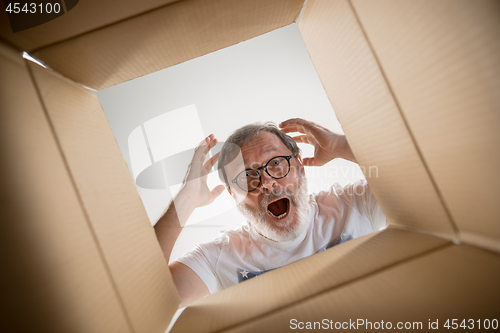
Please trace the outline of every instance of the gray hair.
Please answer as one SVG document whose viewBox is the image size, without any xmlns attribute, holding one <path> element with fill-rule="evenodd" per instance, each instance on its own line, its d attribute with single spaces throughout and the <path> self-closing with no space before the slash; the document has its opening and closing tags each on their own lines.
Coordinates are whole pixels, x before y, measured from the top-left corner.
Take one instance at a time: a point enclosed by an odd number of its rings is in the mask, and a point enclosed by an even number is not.
<svg viewBox="0 0 500 333">
<path fill-rule="evenodd" d="M 258 135 L 262 132 L 269 132 L 276 135 L 282 142 L 292 153 L 295 157 L 300 154 L 300 149 L 294 139 L 280 130 L 278 128 L 274 123 L 270 122 L 263 123 L 255 123 L 246 125 L 238 129 L 231 134 L 225 142 L 220 152 L 218 164 L 219 179 L 229 187 L 229 182 L 225 171 L 226 159 L 233 160 L 239 152 L 240 148 L 247 144 L 250 140 Z"/>
</svg>

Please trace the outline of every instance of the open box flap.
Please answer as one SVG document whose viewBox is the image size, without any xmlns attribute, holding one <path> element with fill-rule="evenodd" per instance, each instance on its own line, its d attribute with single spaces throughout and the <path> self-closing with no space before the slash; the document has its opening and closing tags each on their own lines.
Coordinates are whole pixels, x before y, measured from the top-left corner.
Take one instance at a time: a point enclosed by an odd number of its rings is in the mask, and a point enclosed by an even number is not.
<svg viewBox="0 0 500 333">
<path fill-rule="evenodd" d="M 184 332 L 192 330 L 198 332 L 213 332 L 223 330 L 246 323 L 256 321 L 284 308 L 303 302 L 325 292 L 389 267 L 396 265 L 407 260 L 449 245 L 450 242 L 436 237 L 395 229 L 388 229 L 343 243 L 325 251 L 283 267 L 258 276 L 199 301 L 186 308 L 174 326 L 172 332 Z M 283 327 L 274 331 L 284 331 L 289 326 L 287 322 L 283 322 Z M 273 331 L 268 329 L 259 331 Z"/>
<path fill-rule="evenodd" d="M 179 299 L 164 257 L 131 177 L 103 111 L 94 93 L 48 70 L 29 62 L 29 66 L 63 157 L 67 165 L 91 228 L 95 234 L 97 246 L 101 251 L 129 319 L 135 332 L 158 332 L 165 329 L 178 306 Z"/>
<path fill-rule="evenodd" d="M 80 332 L 134 332 L 130 326 L 106 263 L 81 201 L 81 197 L 74 185 L 72 175 L 65 161 L 26 64 L 20 53 L 0 44 L 0 173 L 1 177 L 0 196 L 1 209 L 0 238 L 2 275 L 0 273 L 0 325 L 5 332 L 74 332 L 76 326 Z"/>
<path fill-rule="evenodd" d="M 243 322 L 228 329 L 223 332 L 276 332 L 294 329 L 294 323 L 305 328 L 307 322 L 324 324 L 325 318 L 327 325 L 319 328 L 332 330 L 339 329 L 338 322 L 345 329 L 381 330 L 383 321 L 383 329 L 418 329 L 429 330 L 430 323 L 438 321 L 437 327 L 444 332 L 447 319 L 450 328 L 463 329 L 459 325 L 475 330 L 498 327 L 498 309 L 500 305 L 500 288 L 498 282 L 500 271 L 500 256 L 471 246 L 458 246 L 452 244 L 421 255 L 404 262 L 373 273 L 297 303 L 293 303 L 266 314 L 254 320 Z M 366 323 L 371 322 L 372 326 Z"/>
<path fill-rule="evenodd" d="M 353 0 L 352 4 L 389 84 L 397 100 L 404 118 L 447 210 L 458 229 L 461 240 L 500 252 L 500 93 L 500 2 L 495 0 L 469 1 L 465 0 L 404 2 L 386 0 L 377 2 L 360 0 Z"/>
<path fill-rule="evenodd" d="M 2 6 L 0 13 L 0 38 L 20 50 L 30 52 L 54 44 L 63 42 L 67 40 L 81 35 L 150 11 L 180 0 L 148 0 L 134 1 L 112 0 L 70 0 L 72 1 L 62 0 L 64 4 L 61 9 L 64 14 L 48 22 L 42 24 L 13 34 L 6 12 Z M 41 11 L 48 10 L 42 6 L 38 5 L 35 10 Z M 68 9 L 68 2 L 76 3 L 73 8 Z M 34 11 L 33 6 L 28 6 L 29 11 Z"/>
<path fill-rule="evenodd" d="M 317 1 L 311 0 L 306 5 L 299 27 L 306 46 L 323 85 L 358 161 L 366 170 L 365 175 L 372 191 L 387 217 L 390 224 L 403 226 L 416 230 L 424 230 L 451 239 L 457 238 L 453 225 L 426 167 L 419 151 L 380 68 L 348 1 Z M 369 178 L 370 167 L 376 167 L 377 173 L 372 171 Z"/>
<path fill-rule="evenodd" d="M 98 90 L 142 76 L 227 47 L 293 23 L 301 10 L 304 0 L 184 0 L 103 27 L 58 43 L 34 50 L 32 54 L 51 68 L 74 81 Z"/>
</svg>

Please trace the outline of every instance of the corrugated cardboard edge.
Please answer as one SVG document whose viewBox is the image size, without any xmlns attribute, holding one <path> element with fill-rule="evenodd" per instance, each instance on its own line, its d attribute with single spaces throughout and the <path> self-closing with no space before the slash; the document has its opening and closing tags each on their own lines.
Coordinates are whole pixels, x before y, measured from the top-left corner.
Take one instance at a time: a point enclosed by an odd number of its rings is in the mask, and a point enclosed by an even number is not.
<svg viewBox="0 0 500 333">
<path fill-rule="evenodd" d="M 55 19 L 29 29 L 13 33 L 6 12 L 2 6 L 0 13 L 0 40 L 20 50 L 30 52 L 36 49 L 41 48 L 73 38 L 78 36 L 130 18 L 168 5 L 173 2 L 181 0 L 151 0 L 133 1 L 111 0 L 81 0 L 69 13 L 64 8 L 65 1 L 62 1 L 63 7 L 61 10 L 66 13 Z"/>
<path fill-rule="evenodd" d="M 73 179 L 98 245 L 102 253 L 134 332 L 161 332 L 165 330 L 179 303 L 179 299 L 165 260 L 130 175 L 107 120 L 95 95 L 84 88 L 57 74 L 31 63 L 29 65 L 60 148 Z"/>
<path fill-rule="evenodd" d="M 68 332 L 87 331 L 132 332 L 120 305 L 101 253 L 97 249 L 95 236 L 90 228 L 66 163 L 63 159 L 32 79 L 21 54 L 0 43 L 2 75 L 0 81 L 1 126 L 2 176 L 1 196 L 2 216 L 0 242 L 3 273 L 0 275 L 2 292 L 1 327 L 8 331 Z"/>
<path fill-rule="evenodd" d="M 381 322 L 391 323 L 391 328 L 384 325 L 384 329 L 397 329 L 398 323 L 402 323 L 400 329 L 409 321 L 411 328 L 429 330 L 429 324 L 438 320 L 438 330 L 444 330 L 446 321 L 451 325 L 453 317 L 458 319 L 459 325 L 464 318 L 469 326 L 469 319 L 474 319 L 476 331 L 478 327 L 477 320 L 489 320 L 490 326 L 493 319 L 497 319 L 500 302 L 500 288 L 497 282 L 500 271 L 500 257 L 490 252 L 468 246 L 449 245 L 408 260 L 396 265 L 374 273 L 301 302 L 296 303 L 252 321 L 246 322 L 221 332 L 295 331 L 293 323 L 302 322 L 304 327 L 308 321 L 312 325 L 316 322 L 322 323 L 325 318 L 329 328 L 319 327 L 325 329 L 343 329 L 336 325 L 346 323 L 343 328 L 370 330 L 382 329 Z M 372 322 L 372 326 L 353 327 L 351 323 L 359 320 Z M 411 326 L 413 322 L 422 323 L 420 327 Z"/>
<path fill-rule="evenodd" d="M 75 38 L 34 51 L 33 55 L 58 72 L 74 81 L 97 90 L 103 89 L 195 58 L 244 41 L 292 23 L 302 7 L 303 0 L 242 0 L 238 1 L 218 0 L 186 0 L 173 3 L 169 5 Z"/>
<path fill-rule="evenodd" d="M 388 0 L 377 1 L 352 0 L 353 10 L 356 14 L 394 96 L 431 179 L 451 220 L 459 231 L 459 240 L 500 252 L 500 204 L 500 174 L 497 167 L 500 163 L 500 95 L 496 92 L 500 91 L 500 19 L 500 2 L 492 0 L 480 0 L 473 2 L 458 0 L 404 2 Z"/>
<path fill-rule="evenodd" d="M 186 308 L 174 326 L 172 332 L 182 332 L 191 330 L 199 332 L 209 332 L 222 331 L 259 320 L 329 291 L 352 283 L 374 273 L 397 265 L 408 260 L 450 245 L 448 241 L 432 236 L 399 230 L 395 228 L 390 228 L 336 246 L 328 250 L 256 277 L 201 300 Z"/>
<path fill-rule="evenodd" d="M 371 189 L 391 224 L 402 226 L 411 230 L 417 230 L 449 239 L 457 239 L 456 230 L 423 161 L 393 94 L 385 79 L 384 74 L 348 1 L 337 1 L 309 0 L 299 27 L 310 56 L 332 105 L 340 121 L 359 164 L 368 170 L 371 164 L 377 166 L 380 174 L 375 177 L 366 176 Z"/>
</svg>

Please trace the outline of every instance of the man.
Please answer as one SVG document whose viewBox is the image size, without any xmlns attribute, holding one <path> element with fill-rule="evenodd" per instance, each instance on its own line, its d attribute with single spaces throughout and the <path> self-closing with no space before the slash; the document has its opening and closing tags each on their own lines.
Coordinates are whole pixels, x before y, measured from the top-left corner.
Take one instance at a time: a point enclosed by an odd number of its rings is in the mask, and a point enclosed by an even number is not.
<svg viewBox="0 0 500 333">
<path fill-rule="evenodd" d="M 321 166 L 338 157 L 357 162 L 344 136 L 336 134 L 314 123 L 301 119 L 290 119 L 280 124 L 281 130 L 270 124 L 253 124 L 245 126 L 234 132 L 226 141 L 221 151 L 204 164 L 206 154 L 218 142 L 211 134 L 196 149 L 181 189 L 164 216 L 154 228 L 167 260 L 175 241 L 183 226 L 195 208 L 210 204 L 223 192 L 225 186 L 219 185 L 210 191 L 205 180 L 215 162 L 219 159 L 219 176 L 234 199 L 240 212 L 247 218 L 248 224 L 236 230 L 224 233 L 213 242 L 199 245 L 183 257 L 168 264 L 181 299 L 181 306 L 250 278 L 309 256 L 332 246 L 377 230 L 385 225 L 385 217 L 365 182 L 359 182 L 344 188 L 335 185 L 330 191 L 308 196 L 304 166 Z M 315 148 L 314 157 L 301 159 L 297 142 L 312 144 Z M 293 138 L 284 133 L 298 132 L 302 134 Z"/>
</svg>

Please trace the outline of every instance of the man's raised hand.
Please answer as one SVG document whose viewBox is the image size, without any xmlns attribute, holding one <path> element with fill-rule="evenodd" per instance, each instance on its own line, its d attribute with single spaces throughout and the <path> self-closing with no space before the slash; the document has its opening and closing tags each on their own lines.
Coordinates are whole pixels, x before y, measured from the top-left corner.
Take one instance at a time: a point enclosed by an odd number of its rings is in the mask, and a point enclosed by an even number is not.
<svg viewBox="0 0 500 333">
<path fill-rule="evenodd" d="M 207 177 L 214 164 L 217 162 L 219 156 L 219 152 L 204 163 L 207 153 L 216 145 L 217 140 L 213 134 L 211 134 L 201 142 L 195 150 L 194 155 L 186 173 L 181 190 L 178 195 L 183 196 L 182 200 L 189 200 L 194 209 L 200 207 L 210 204 L 224 191 L 224 185 L 218 185 L 212 190 L 209 189 L 207 185 Z"/>
<path fill-rule="evenodd" d="M 315 149 L 313 157 L 302 159 L 305 166 L 320 166 L 324 165 L 335 158 L 343 158 L 351 161 L 356 162 L 355 158 L 344 135 L 337 134 L 315 123 L 299 118 L 291 118 L 279 124 L 280 129 L 286 133 L 298 132 L 303 134 L 292 138 L 298 143 L 305 143 L 313 145 Z"/>
</svg>

